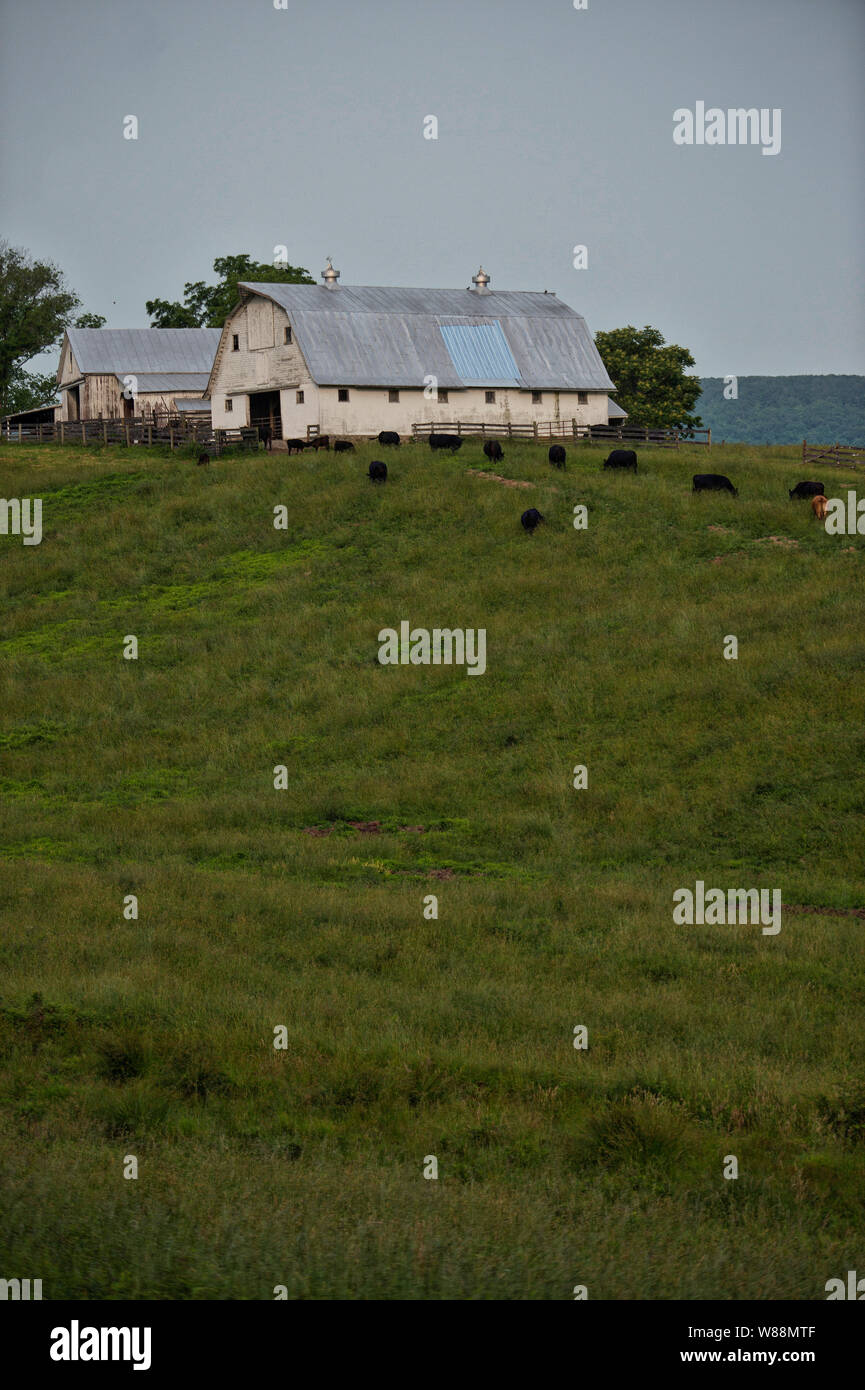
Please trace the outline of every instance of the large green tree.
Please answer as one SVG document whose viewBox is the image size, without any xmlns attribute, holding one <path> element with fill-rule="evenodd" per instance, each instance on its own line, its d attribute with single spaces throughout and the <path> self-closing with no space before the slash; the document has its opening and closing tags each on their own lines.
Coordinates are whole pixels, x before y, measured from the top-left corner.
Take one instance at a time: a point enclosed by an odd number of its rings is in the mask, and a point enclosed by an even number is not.
<svg viewBox="0 0 865 1390">
<path fill-rule="evenodd" d="M 73 322 L 74 311 L 80 306 L 81 300 L 66 284 L 61 270 L 51 262 L 33 260 L 25 250 L 0 241 L 0 414 L 43 404 L 54 398 L 55 388 L 53 377 L 26 372 L 25 365 L 30 359 L 58 345 L 65 328 Z M 84 314 L 79 321 L 82 326 L 99 326 L 106 321 L 98 315 Z"/>
<path fill-rule="evenodd" d="M 304 268 L 285 264 L 257 263 L 245 254 L 215 258 L 212 268 L 219 278 L 215 285 L 208 285 L 204 281 L 185 283 L 183 302 L 158 299 L 147 301 L 145 306 L 153 327 L 161 328 L 194 327 L 221 327 L 240 297 L 237 287 L 239 281 L 263 283 L 298 283 L 311 284 L 316 282 Z"/>
<path fill-rule="evenodd" d="M 661 332 L 649 326 L 640 329 L 627 327 L 596 334 L 595 342 L 605 366 L 616 387 L 615 399 L 628 414 L 627 425 L 674 428 L 687 432 L 702 425 L 700 417 L 691 413 L 701 393 L 700 377 L 688 375 L 686 369 L 695 365 L 695 360 L 688 350 L 676 344 L 666 344 Z"/>
</svg>

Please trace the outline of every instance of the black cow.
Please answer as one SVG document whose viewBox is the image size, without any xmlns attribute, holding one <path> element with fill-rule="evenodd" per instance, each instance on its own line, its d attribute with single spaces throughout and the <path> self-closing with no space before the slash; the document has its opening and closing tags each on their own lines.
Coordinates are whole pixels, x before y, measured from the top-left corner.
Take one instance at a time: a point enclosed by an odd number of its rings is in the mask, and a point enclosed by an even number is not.
<svg viewBox="0 0 865 1390">
<path fill-rule="evenodd" d="M 400 437 L 398 433 L 393 431 L 381 431 L 378 436 L 378 442 L 382 445 L 399 446 L 400 442 Z"/>
<path fill-rule="evenodd" d="M 267 450 L 272 450 L 272 440 L 273 436 L 270 424 L 259 424 L 258 430 L 259 432 L 259 438 Z"/>
<path fill-rule="evenodd" d="M 566 464 L 566 451 L 564 446 L 554 445 L 549 448 L 548 457 L 550 464 L 560 468 L 565 468 Z"/>
<path fill-rule="evenodd" d="M 319 435 L 311 438 L 307 443 L 307 447 L 311 448 L 317 451 L 322 448 L 330 450 L 330 437 L 327 435 Z"/>
<path fill-rule="evenodd" d="M 369 466 L 368 472 L 370 479 L 374 482 L 386 482 L 388 474 L 387 466 L 383 461 L 373 460 Z"/>
<path fill-rule="evenodd" d="M 299 438 L 286 439 L 287 452 L 290 454 L 294 452 L 301 453 L 306 446 L 305 441 Z"/>
<path fill-rule="evenodd" d="M 484 442 L 483 451 L 489 461 L 501 462 L 503 458 L 503 452 L 500 443 L 494 440 Z"/>
<path fill-rule="evenodd" d="M 693 475 L 693 493 L 705 490 L 725 490 L 738 497 L 738 492 L 731 482 L 725 475 L 711 474 Z"/>
<path fill-rule="evenodd" d="M 536 508 L 530 508 L 523 512 L 521 519 L 521 524 L 527 532 L 532 533 L 537 526 L 544 518 Z"/>
<path fill-rule="evenodd" d="M 209 455 L 206 453 L 202 453 L 198 456 L 197 463 L 199 466 L 208 465 L 210 461 Z"/>
<path fill-rule="evenodd" d="M 337 440 L 334 444 L 334 452 L 355 452 L 355 446 L 351 441 Z"/>
<path fill-rule="evenodd" d="M 440 449 L 449 449 L 455 453 L 462 445 L 463 441 L 461 436 L 446 434 L 439 434 L 431 433 L 429 437 L 429 443 L 431 448 L 435 450 Z"/>
<path fill-rule="evenodd" d="M 789 493 L 789 498 L 806 499 L 816 496 L 825 495 L 825 487 L 821 482 L 813 481 L 800 481 Z"/>
<path fill-rule="evenodd" d="M 637 470 L 637 456 L 635 450 L 613 450 L 605 460 L 603 465 L 604 469 L 611 468 L 617 468 L 632 469 L 635 473 Z"/>
</svg>

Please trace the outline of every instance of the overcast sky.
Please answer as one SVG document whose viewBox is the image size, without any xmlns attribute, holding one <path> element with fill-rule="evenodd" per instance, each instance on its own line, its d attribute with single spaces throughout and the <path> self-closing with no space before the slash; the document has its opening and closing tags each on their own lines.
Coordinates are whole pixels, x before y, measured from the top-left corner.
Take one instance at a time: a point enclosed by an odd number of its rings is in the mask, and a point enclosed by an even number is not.
<svg viewBox="0 0 865 1390">
<path fill-rule="evenodd" d="M 105 314 L 110 327 L 147 326 L 147 298 L 180 298 L 185 280 L 210 279 L 214 256 L 243 252 L 269 262 L 280 244 L 317 278 L 329 253 L 345 284 L 462 287 L 483 262 L 495 289 L 550 289 L 585 316 L 592 331 L 650 323 L 694 353 L 699 374 L 865 373 L 865 0 L 590 0 L 583 11 L 562 0 L 286 0 L 149 0 L 0 0 L 1 237 L 61 266 L 88 310 Z M 766 156 L 759 145 L 676 145 L 673 112 L 705 107 L 781 109 L 781 152 Z M 127 115 L 138 117 L 139 139 L 122 138 Z M 424 139 L 424 117 L 437 116 L 438 140 Z M 587 246 L 588 268 L 573 268 L 575 245 Z"/>
</svg>

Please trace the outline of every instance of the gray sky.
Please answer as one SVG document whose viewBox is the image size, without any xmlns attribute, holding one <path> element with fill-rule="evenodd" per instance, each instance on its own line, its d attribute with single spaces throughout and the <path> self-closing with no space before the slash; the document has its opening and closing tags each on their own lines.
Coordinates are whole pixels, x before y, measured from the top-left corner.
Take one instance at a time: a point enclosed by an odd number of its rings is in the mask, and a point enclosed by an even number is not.
<svg viewBox="0 0 865 1390">
<path fill-rule="evenodd" d="M 586 317 L 592 331 L 648 322 L 693 352 L 699 374 L 865 373 L 865 87 L 865 2 L 855 0 L 589 0 L 585 12 L 566 0 L 289 0 L 285 11 L 258 0 L 0 0 L 0 174 L 4 210 L 0 236 L 60 265 L 89 310 L 104 313 L 111 327 L 147 326 L 146 298 L 180 298 L 185 280 L 211 279 L 214 256 L 244 252 L 268 262 L 279 243 L 317 278 L 329 253 L 346 284 L 466 286 L 482 261 L 496 289 L 551 289 Z M 673 111 L 697 104 L 781 109 L 781 152 L 767 157 L 757 145 L 675 145 Z M 138 116 L 139 140 L 123 139 L 123 117 Z M 573 269 L 573 247 L 588 247 L 588 269 Z M 438 140 L 423 139 L 423 120 L 438 117 Z"/>
</svg>

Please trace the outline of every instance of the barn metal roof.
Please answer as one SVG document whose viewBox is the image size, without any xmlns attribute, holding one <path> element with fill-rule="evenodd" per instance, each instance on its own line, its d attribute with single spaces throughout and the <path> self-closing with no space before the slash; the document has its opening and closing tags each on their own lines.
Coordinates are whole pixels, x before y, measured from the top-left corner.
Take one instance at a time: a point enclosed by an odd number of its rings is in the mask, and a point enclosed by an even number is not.
<svg viewBox="0 0 865 1390">
<path fill-rule="evenodd" d="M 431 374 L 442 388 L 500 384 L 501 378 L 485 372 L 465 378 L 449 353 L 441 329 L 456 326 L 497 326 L 516 368 L 514 380 L 524 390 L 614 390 L 583 318 L 552 294 L 514 291 L 479 293 L 469 290 L 276 284 L 241 282 L 239 289 L 271 299 L 288 312 L 297 341 L 313 380 L 322 385 L 420 387 Z M 474 360 L 462 363 L 467 371 L 480 364 Z"/>
<path fill-rule="evenodd" d="M 136 379 L 137 393 L 164 392 L 193 390 L 201 392 L 206 389 L 210 370 L 202 372 L 147 373 L 137 372 L 115 373 L 118 382 L 123 385 L 127 376 L 134 375 Z"/>
<path fill-rule="evenodd" d="M 618 404 L 608 397 L 607 406 L 607 411 L 608 417 L 619 418 L 624 419 L 628 417 L 628 412 L 622 409 Z"/>
<path fill-rule="evenodd" d="M 179 413 L 204 413 L 209 415 L 211 412 L 211 402 L 202 398 L 182 398 L 173 400 L 173 404 Z"/>
<path fill-rule="evenodd" d="M 69 328 L 67 337 L 80 371 L 84 374 L 103 374 L 156 373 L 162 374 L 193 373 L 209 375 L 221 334 L 220 328 L 172 329 L 85 329 Z"/>
</svg>

